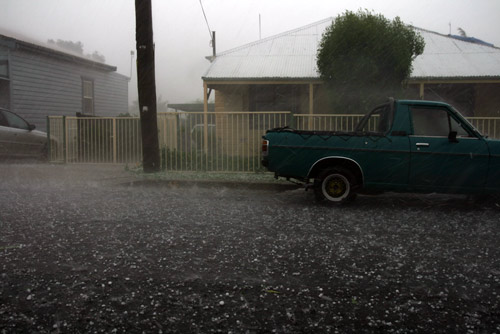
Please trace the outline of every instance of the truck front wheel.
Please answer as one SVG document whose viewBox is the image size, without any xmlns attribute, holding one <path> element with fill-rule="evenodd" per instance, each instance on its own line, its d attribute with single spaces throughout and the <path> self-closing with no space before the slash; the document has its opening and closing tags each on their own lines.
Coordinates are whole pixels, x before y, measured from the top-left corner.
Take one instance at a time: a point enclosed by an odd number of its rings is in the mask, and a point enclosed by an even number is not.
<svg viewBox="0 0 500 334">
<path fill-rule="evenodd" d="M 336 168 L 334 169 L 327 169 L 320 173 L 318 178 L 315 179 L 315 196 L 318 201 L 322 201 L 326 200 L 332 202 L 348 202 L 353 200 L 356 198 L 356 194 L 353 189 L 353 186 L 355 178 L 348 170 L 341 168 Z"/>
</svg>

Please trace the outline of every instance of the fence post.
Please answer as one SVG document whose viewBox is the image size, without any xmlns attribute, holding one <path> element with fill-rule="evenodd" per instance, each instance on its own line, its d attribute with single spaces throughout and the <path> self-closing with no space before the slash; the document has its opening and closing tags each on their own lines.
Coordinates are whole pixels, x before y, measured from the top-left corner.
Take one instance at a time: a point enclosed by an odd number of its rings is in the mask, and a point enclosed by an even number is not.
<svg viewBox="0 0 500 334">
<path fill-rule="evenodd" d="M 116 164 L 117 162 L 117 140 L 116 121 L 116 117 L 113 117 L 113 121 L 112 125 L 113 129 L 112 128 L 113 136 L 113 163 Z"/>
<path fill-rule="evenodd" d="M 47 116 L 47 162 L 50 162 L 51 160 L 51 139 L 50 141 L 51 136 L 50 131 L 51 133 L 50 124 L 50 116 Z"/>
<path fill-rule="evenodd" d="M 207 84 L 208 83 L 204 82 L 204 111 L 203 115 L 204 121 L 204 153 L 208 155 L 208 106 L 207 86 Z"/>
<path fill-rule="evenodd" d="M 293 112 L 290 112 L 290 125 L 289 127 L 293 129 L 295 129 L 296 121 L 295 116 Z"/>
<path fill-rule="evenodd" d="M 67 130 L 67 123 L 66 116 L 63 116 L 63 159 L 64 163 L 67 163 L 67 154 L 68 149 Z"/>
<path fill-rule="evenodd" d="M 172 160 L 172 164 L 170 165 L 172 170 L 176 170 L 178 167 L 180 161 L 182 167 L 182 156 L 183 148 L 182 135 L 182 131 L 181 118 L 179 114 L 176 114 L 176 143 L 171 160 Z"/>
</svg>

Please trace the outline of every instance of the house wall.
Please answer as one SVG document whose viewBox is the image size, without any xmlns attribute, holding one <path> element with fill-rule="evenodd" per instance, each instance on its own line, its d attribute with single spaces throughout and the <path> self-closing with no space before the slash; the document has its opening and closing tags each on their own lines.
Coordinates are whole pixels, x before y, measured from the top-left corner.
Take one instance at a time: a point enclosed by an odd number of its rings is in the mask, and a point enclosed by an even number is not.
<svg viewBox="0 0 500 334">
<path fill-rule="evenodd" d="M 465 116 L 484 117 L 500 117 L 500 83 L 448 83 L 444 84 L 425 84 L 424 95 L 424 99 L 442 101 L 452 105 Z M 419 84 L 411 84 L 406 91 L 406 98 L 413 99 L 419 99 L 419 92 L 420 88 Z"/>
<path fill-rule="evenodd" d="M 294 113 L 309 113 L 309 84 L 260 84 L 258 85 L 222 85 L 212 86 L 215 90 L 215 103 L 217 112 L 228 111 L 228 112 L 249 111 L 288 111 Z M 320 86 L 315 84 L 315 105 L 323 105 L 322 99 L 321 95 L 316 95 L 316 91 Z"/>
<path fill-rule="evenodd" d="M 261 85 L 222 85 L 212 86 L 215 90 L 215 112 L 222 112 L 287 111 L 294 113 L 309 113 L 309 84 L 271 84 Z M 279 124 L 277 119 L 264 122 L 265 117 L 256 115 L 246 115 L 239 116 L 222 114 L 216 116 L 216 132 L 217 144 L 224 154 L 231 156 L 235 155 L 244 156 L 255 154 L 248 147 L 259 147 L 261 137 L 268 128 L 290 124 Z M 325 112 L 325 98 L 323 94 L 315 94 L 320 85 L 315 85 L 314 102 L 315 113 Z M 250 129 L 245 133 L 234 130 L 235 123 L 242 129 Z"/>
<path fill-rule="evenodd" d="M 475 85 L 468 83 L 442 83 L 438 84 L 426 84 L 424 87 L 424 97 L 426 100 L 441 101 L 450 104 L 465 116 L 473 116 L 475 109 Z"/>
<path fill-rule="evenodd" d="M 317 114 L 330 114 L 335 112 L 329 104 L 329 94 L 333 94 L 332 93 L 328 91 L 325 85 L 314 85 L 314 113 Z M 342 111 L 337 111 L 337 113 L 342 113 Z"/>
<path fill-rule="evenodd" d="M 10 109 L 10 79 L 5 77 L 4 71 L 6 66 L 6 62 L 8 62 L 8 49 L 0 48 L 0 65 L 2 70 L 0 73 L 0 108 Z"/>
<path fill-rule="evenodd" d="M 489 117 L 500 117 L 500 83 L 440 83 L 436 84 L 426 83 L 424 91 L 424 99 L 442 101 L 451 104 L 466 116 Z M 288 101 L 272 104 L 266 110 L 266 104 L 253 102 L 252 91 L 253 87 L 249 85 L 220 85 L 216 88 L 215 95 L 216 111 L 247 111 L 264 110 L 269 111 L 273 109 L 278 112 L 276 105 L 286 105 Z M 278 110 L 282 111 L 291 111 L 295 113 L 309 113 L 309 98 L 308 85 L 299 85 L 287 98 L 294 110 Z M 341 110 L 332 110 L 329 104 L 329 95 L 335 92 L 329 92 L 324 85 L 314 85 L 314 114 L 345 113 Z M 420 84 L 410 84 L 406 90 L 404 99 L 420 99 Z M 274 90 L 276 85 L 269 85 L 269 91 Z M 262 109 L 252 108 L 252 104 Z M 286 107 L 280 109 L 291 109 Z"/>
<path fill-rule="evenodd" d="M 215 101 L 216 111 L 219 112 L 227 111 L 228 112 L 249 111 L 248 107 L 249 105 L 249 85 L 220 85 L 215 88 Z"/>
<path fill-rule="evenodd" d="M 475 109 L 474 116 L 479 117 L 500 117 L 500 82 L 495 84 L 477 84 L 475 92 Z"/>
<path fill-rule="evenodd" d="M 294 113 L 308 113 L 309 109 L 309 84 L 261 84 L 259 85 L 251 85 L 249 91 L 249 109 L 252 111 L 288 111 Z"/>
<path fill-rule="evenodd" d="M 216 144 L 221 153 L 225 155 L 232 156 L 240 155 L 247 143 L 248 137 L 243 134 L 244 133 L 234 131 L 233 126 L 238 122 L 244 123 L 244 117 L 237 118 L 229 114 L 218 114 L 215 119 L 216 129 Z M 215 112 L 244 112 L 248 111 L 248 94 L 249 89 L 247 85 L 223 85 L 225 86 L 220 86 L 215 89 Z"/>
<path fill-rule="evenodd" d="M 94 84 L 94 112 L 96 116 L 116 116 L 121 113 L 126 113 L 128 108 L 128 82 L 126 77 L 115 72 L 105 72 L 81 65 L 74 64 L 70 62 L 57 60 L 45 55 L 41 55 L 27 51 L 11 50 L 9 56 L 9 62 L 11 93 L 11 110 L 37 126 L 37 129 L 46 130 L 46 115 L 75 116 L 77 112 L 82 112 L 82 78 L 93 80 Z"/>
</svg>

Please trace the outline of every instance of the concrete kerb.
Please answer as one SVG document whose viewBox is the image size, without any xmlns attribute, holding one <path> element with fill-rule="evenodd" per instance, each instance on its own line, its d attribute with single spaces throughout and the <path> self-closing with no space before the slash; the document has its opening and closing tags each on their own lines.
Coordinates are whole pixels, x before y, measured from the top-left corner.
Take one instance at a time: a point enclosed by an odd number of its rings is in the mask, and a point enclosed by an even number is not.
<svg viewBox="0 0 500 334">
<path fill-rule="evenodd" d="M 37 183 L 85 185 L 90 183 L 103 186 L 162 187 L 184 187 L 217 188 L 221 187 L 259 190 L 284 191 L 297 189 L 302 186 L 284 181 L 273 181 L 272 176 L 266 177 L 256 176 L 249 174 L 248 179 L 241 177 L 236 174 L 232 175 L 219 174 L 203 176 L 196 173 L 189 174 L 165 173 L 159 173 L 155 175 L 145 174 L 136 170 L 129 170 L 123 165 L 87 164 L 73 164 L 27 163 L 23 161 L 14 163 L 0 163 L 0 173 L 8 180 L 17 180 L 28 181 Z"/>
<path fill-rule="evenodd" d="M 299 189 L 302 186 L 292 183 L 277 183 L 257 181 L 246 181 L 224 180 L 208 180 L 164 179 L 132 179 L 121 183 L 122 186 L 137 187 L 173 187 L 171 188 L 186 187 L 213 188 L 219 188 L 223 187 L 230 188 L 236 188 L 258 190 L 262 190 L 283 191 Z"/>
</svg>

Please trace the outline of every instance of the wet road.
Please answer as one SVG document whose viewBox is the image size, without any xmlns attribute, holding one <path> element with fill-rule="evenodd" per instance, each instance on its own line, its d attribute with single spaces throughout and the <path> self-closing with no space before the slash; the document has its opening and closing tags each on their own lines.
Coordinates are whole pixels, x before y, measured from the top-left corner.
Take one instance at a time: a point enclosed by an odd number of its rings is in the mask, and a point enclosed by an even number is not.
<svg viewBox="0 0 500 334">
<path fill-rule="evenodd" d="M 84 166 L 33 164 L 0 164 L 0 225 L 0 332 L 203 332 L 259 333 L 264 332 L 292 333 L 313 332 L 500 332 L 500 252 L 498 244 L 500 233 L 500 210 L 497 202 L 474 203 L 461 196 L 388 194 L 376 197 L 360 196 L 354 204 L 347 206 L 315 205 L 312 193 L 290 188 L 220 183 L 201 184 L 194 182 L 138 182 L 137 177 L 118 166 Z"/>
</svg>

